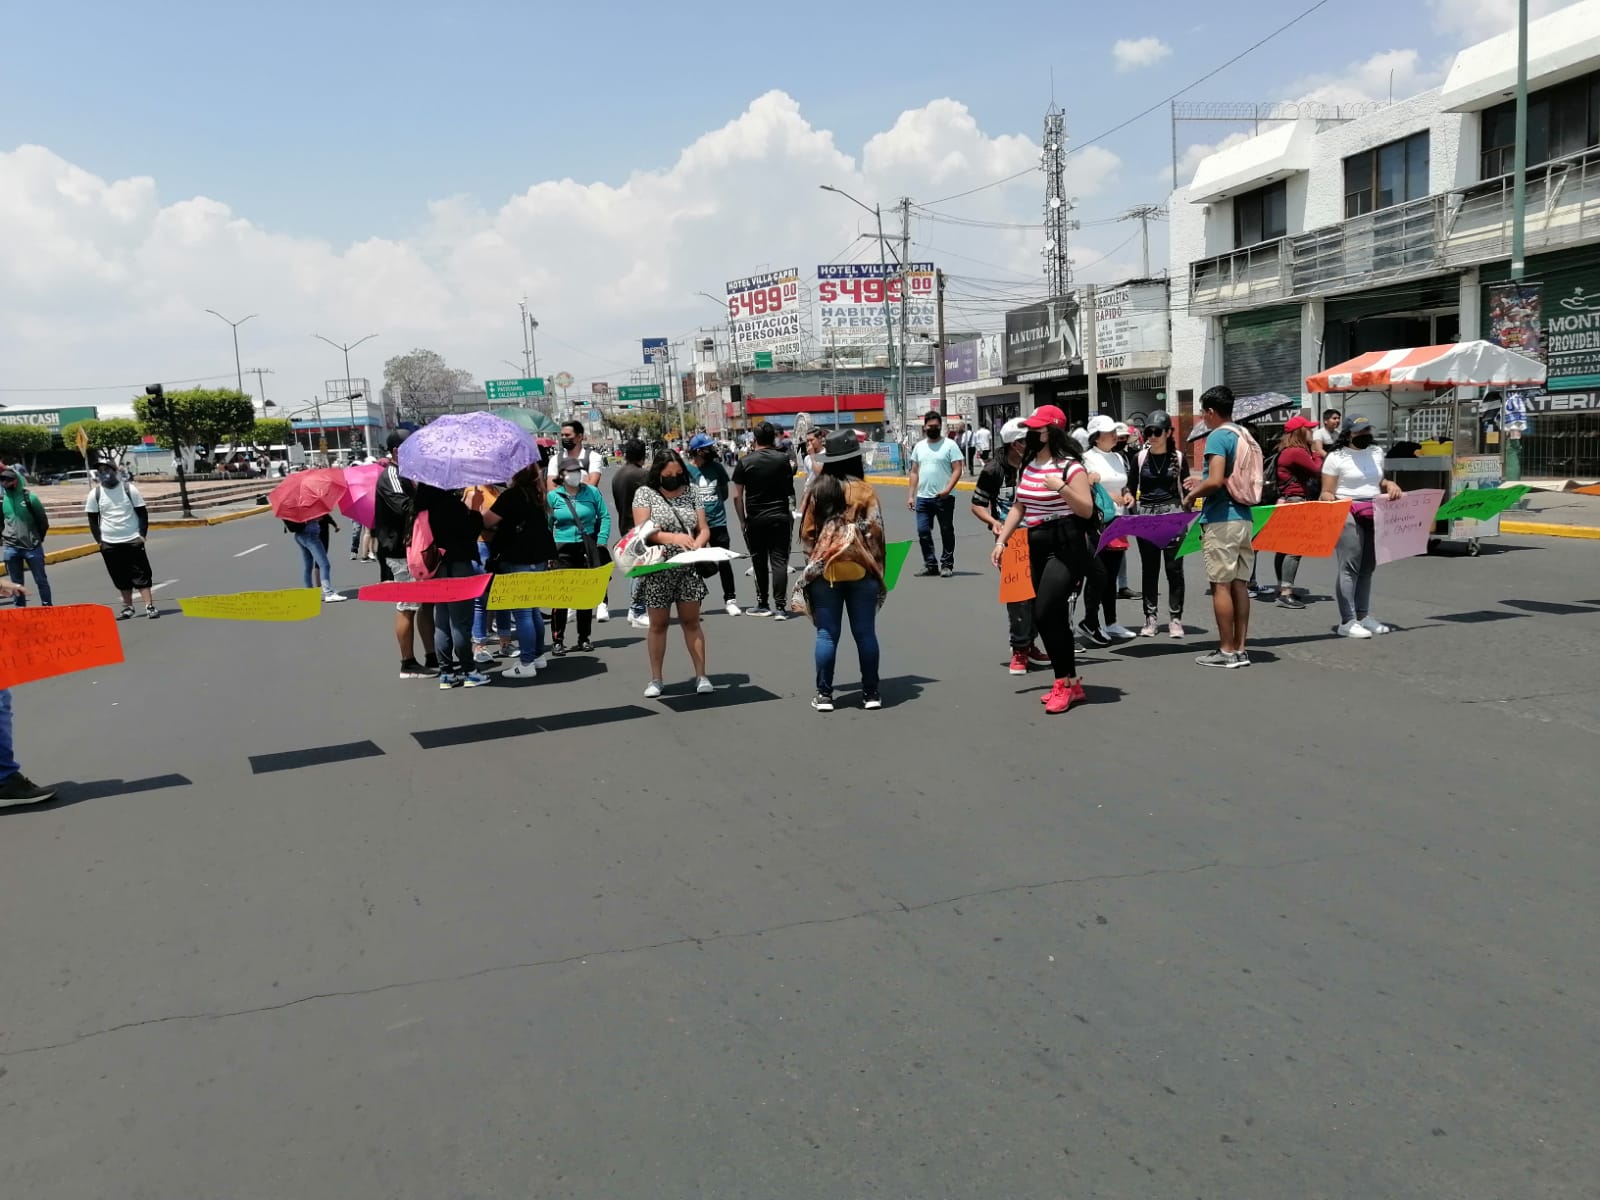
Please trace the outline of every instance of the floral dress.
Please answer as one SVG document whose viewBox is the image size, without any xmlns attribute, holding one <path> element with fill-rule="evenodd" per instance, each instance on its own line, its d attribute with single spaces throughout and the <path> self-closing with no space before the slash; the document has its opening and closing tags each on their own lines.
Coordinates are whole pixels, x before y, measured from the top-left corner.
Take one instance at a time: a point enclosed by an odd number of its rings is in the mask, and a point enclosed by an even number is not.
<svg viewBox="0 0 1600 1200">
<path fill-rule="evenodd" d="M 647 609 L 666 608 L 675 603 L 697 603 L 704 600 L 708 593 L 707 584 L 692 566 L 652 572 L 641 577 L 640 599 Z M 648 486 L 642 486 L 635 492 L 634 507 L 647 507 L 651 521 L 659 532 L 697 534 L 699 505 L 688 490 L 670 501 Z M 676 545 L 663 545 L 664 558 L 671 559 L 684 552 L 684 548 Z"/>
</svg>

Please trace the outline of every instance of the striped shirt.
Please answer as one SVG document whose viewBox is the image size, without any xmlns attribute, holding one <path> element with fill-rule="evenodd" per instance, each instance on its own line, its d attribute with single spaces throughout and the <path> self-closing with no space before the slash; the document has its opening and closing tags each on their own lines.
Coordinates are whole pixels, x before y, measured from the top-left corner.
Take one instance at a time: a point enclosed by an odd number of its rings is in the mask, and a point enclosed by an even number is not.
<svg viewBox="0 0 1600 1200">
<path fill-rule="evenodd" d="M 1016 501 L 1025 506 L 1024 525 L 1031 528 L 1045 522 L 1074 515 L 1064 495 L 1059 495 L 1041 481 L 1047 476 L 1060 476 L 1065 482 L 1086 470 L 1081 463 L 1068 459 L 1053 461 L 1042 467 L 1031 463 L 1023 468 L 1016 492 Z"/>
</svg>

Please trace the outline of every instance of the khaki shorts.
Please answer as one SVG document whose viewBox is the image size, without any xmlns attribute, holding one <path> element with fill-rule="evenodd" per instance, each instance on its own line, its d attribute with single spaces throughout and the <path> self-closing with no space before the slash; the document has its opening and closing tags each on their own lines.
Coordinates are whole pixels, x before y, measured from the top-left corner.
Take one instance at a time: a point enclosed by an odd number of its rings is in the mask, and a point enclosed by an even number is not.
<svg viewBox="0 0 1600 1200">
<path fill-rule="evenodd" d="M 1253 524 L 1252 520 L 1236 520 L 1202 525 L 1202 550 L 1207 579 L 1213 583 L 1230 583 L 1234 581 L 1248 581 L 1255 564 L 1255 552 L 1251 547 Z"/>
<path fill-rule="evenodd" d="M 385 558 L 384 563 L 392 577 L 394 582 L 413 582 L 405 557 L 398 558 Z M 402 602 L 395 604 L 398 612 L 417 612 L 421 607 L 419 603 Z"/>
</svg>

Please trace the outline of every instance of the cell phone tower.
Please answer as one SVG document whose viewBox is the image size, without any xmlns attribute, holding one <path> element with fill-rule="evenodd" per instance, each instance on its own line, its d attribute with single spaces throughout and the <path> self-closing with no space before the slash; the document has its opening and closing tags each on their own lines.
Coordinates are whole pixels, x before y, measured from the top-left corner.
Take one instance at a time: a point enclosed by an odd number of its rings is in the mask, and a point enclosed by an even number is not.
<svg viewBox="0 0 1600 1200">
<path fill-rule="evenodd" d="M 1066 150 L 1065 119 L 1063 110 L 1052 102 L 1045 115 L 1041 164 L 1045 179 L 1044 223 L 1045 241 L 1041 252 L 1044 263 L 1044 274 L 1049 296 L 1065 296 L 1071 289 L 1071 268 L 1068 245 L 1068 232 L 1075 225 L 1068 217 L 1074 207 L 1074 200 L 1066 196 L 1064 186 Z"/>
</svg>

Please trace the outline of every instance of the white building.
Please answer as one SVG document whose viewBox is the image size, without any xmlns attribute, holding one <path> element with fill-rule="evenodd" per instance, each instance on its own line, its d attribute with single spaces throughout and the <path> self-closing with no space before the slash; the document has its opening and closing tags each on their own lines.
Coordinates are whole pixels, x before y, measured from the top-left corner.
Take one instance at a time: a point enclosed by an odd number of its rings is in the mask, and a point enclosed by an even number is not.
<svg viewBox="0 0 1600 1200">
<path fill-rule="evenodd" d="M 1365 351 L 1492 337 L 1502 330 L 1512 235 L 1512 168 L 1516 42 L 1514 30 L 1458 53 L 1443 86 L 1346 123 L 1289 121 L 1201 161 L 1191 184 L 1171 199 L 1172 348 L 1174 404 L 1187 414 L 1204 388 L 1225 382 L 1239 397 L 1277 391 L 1314 408 L 1316 399 L 1304 390 L 1305 376 Z M 1529 473 L 1600 474 L 1600 85 L 1600 0 L 1585 0 L 1530 24 L 1525 288 L 1551 368 L 1546 394 L 1531 401 L 1534 423 L 1523 457 Z"/>
</svg>

